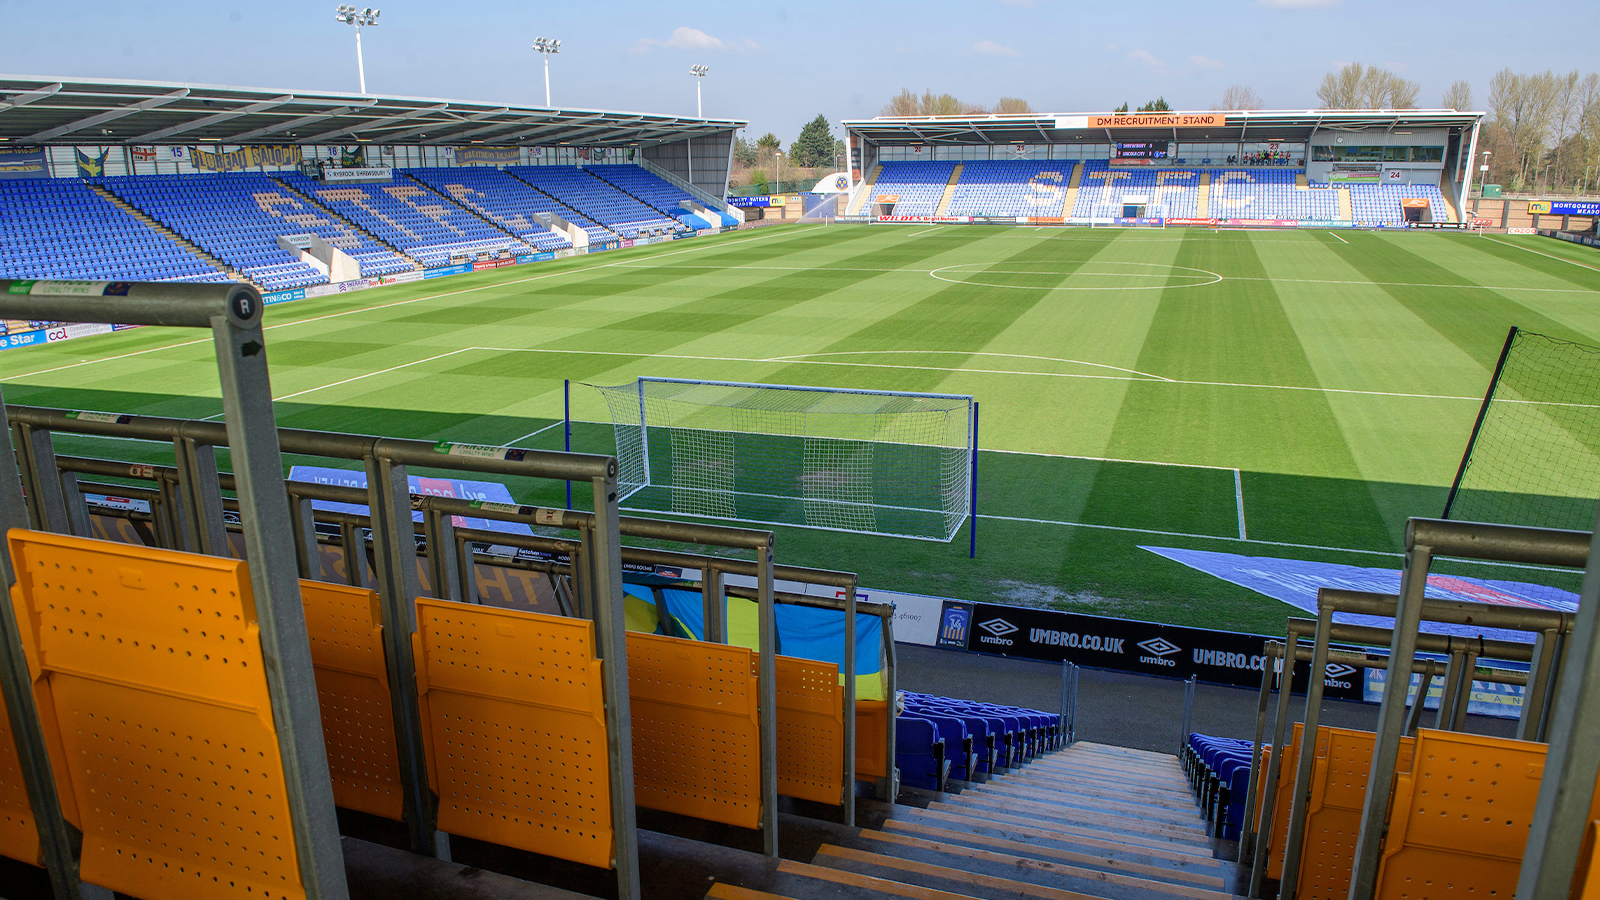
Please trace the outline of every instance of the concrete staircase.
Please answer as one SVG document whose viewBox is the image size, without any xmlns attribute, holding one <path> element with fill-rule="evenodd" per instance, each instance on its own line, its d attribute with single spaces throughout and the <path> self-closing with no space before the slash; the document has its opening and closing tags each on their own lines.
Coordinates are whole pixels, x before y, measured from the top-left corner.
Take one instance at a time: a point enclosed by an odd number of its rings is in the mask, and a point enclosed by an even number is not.
<svg viewBox="0 0 1600 900">
<path fill-rule="evenodd" d="M 1338 205 L 1339 221 L 1353 221 L 1353 204 L 1349 188 L 1347 187 L 1341 187 L 1336 190 Z"/>
<path fill-rule="evenodd" d="M 951 793 L 908 792 L 899 804 L 877 806 L 858 829 L 837 828 L 822 838 L 810 862 L 783 859 L 769 875 L 741 878 L 746 884 L 713 883 L 705 896 L 717 900 L 818 900 L 835 897 L 940 900 L 1039 898 L 1043 900 L 1172 900 L 1228 900 L 1240 882 L 1238 866 L 1217 859 L 1179 762 L 1171 755 L 1080 742 L 980 783 L 953 782 Z"/>
<path fill-rule="evenodd" d="M 1309 189 L 1309 183 L 1306 174 L 1303 172 L 1298 172 L 1295 176 L 1295 187 L 1299 190 L 1305 190 Z"/>
<path fill-rule="evenodd" d="M 1210 219 L 1209 205 L 1210 201 L 1211 175 L 1210 171 L 1203 171 L 1200 176 L 1199 185 L 1197 191 L 1197 201 L 1196 214 L 1198 218 Z"/>
<path fill-rule="evenodd" d="M 1074 166 L 1065 196 L 1060 215 L 1063 219 L 1071 217 L 1077 199 L 1085 164 L 1077 161 Z"/>
<path fill-rule="evenodd" d="M 191 253 L 235 281 L 249 283 L 249 279 L 235 269 L 137 208 L 123 200 L 115 194 L 102 186 L 86 182 L 86 186 L 113 205 L 147 226 L 176 245 Z"/>
<path fill-rule="evenodd" d="M 343 225 L 351 231 L 364 237 L 395 254 L 413 266 L 414 270 L 421 270 L 425 267 L 399 248 L 378 236 L 365 230 L 358 224 L 340 215 L 322 204 L 309 194 L 301 191 L 282 180 L 275 178 L 274 182 L 285 192 L 330 219 Z"/>
<path fill-rule="evenodd" d="M 1458 222 L 1463 221 L 1455 197 L 1455 187 L 1448 174 L 1441 172 L 1439 187 L 1444 198 L 1444 204 L 1445 222 Z"/>
<path fill-rule="evenodd" d="M 856 195 L 851 201 L 847 215 L 859 215 L 872 191 L 872 187 L 882 171 L 882 165 L 878 164 L 873 167 L 862 184 L 858 187 Z"/>
<path fill-rule="evenodd" d="M 959 182 L 964 165 L 958 162 L 953 168 L 941 198 L 936 207 L 934 216 L 945 216 L 955 189 Z"/>
</svg>

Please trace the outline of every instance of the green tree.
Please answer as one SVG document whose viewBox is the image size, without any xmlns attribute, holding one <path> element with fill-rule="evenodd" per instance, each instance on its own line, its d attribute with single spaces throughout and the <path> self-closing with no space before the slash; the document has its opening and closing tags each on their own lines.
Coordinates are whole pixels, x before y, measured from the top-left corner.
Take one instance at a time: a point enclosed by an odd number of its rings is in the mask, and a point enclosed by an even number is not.
<svg viewBox="0 0 1600 900">
<path fill-rule="evenodd" d="M 768 132 L 758 138 L 755 145 L 758 152 L 764 154 L 770 154 L 777 150 L 781 147 L 781 141 L 773 132 Z"/>
<path fill-rule="evenodd" d="M 1121 114 L 1129 112 L 1129 104 L 1125 102 L 1121 105 L 1113 110 L 1113 114 Z"/>
<path fill-rule="evenodd" d="M 1035 112 L 1027 101 L 1020 98 L 1001 96 L 993 110 L 997 114 L 1026 114 Z"/>
<path fill-rule="evenodd" d="M 734 155 L 736 163 L 745 167 L 752 167 L 756 165 L 758 156 L 756 147 L 743 137 L 738 137 L 735 142 Z"/>
<path fill-rule="evenodd" d="M 1149 101 L 1139 107 L 1137 111 L 1141 113 L 1170 111 L 1172 109 L 1163 97 L 1158 96 L 1155 100 Z M 1126 111 L 1126 105 L 1122 111 Z"/>
<path fill-rule="evenodd" d="M 831 166 L 833 162 L 835 142 L 825 115 L 820 114 L 802 128 L 797 138 L 791 145 L 789 156 L 795 166 L 806 168 Z"/>
</svg>

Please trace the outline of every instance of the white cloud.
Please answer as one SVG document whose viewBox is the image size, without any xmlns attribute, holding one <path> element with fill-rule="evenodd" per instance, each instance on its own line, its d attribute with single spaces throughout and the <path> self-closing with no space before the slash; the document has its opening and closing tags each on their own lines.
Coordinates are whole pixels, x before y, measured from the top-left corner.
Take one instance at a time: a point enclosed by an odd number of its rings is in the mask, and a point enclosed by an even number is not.
<svg viewBox="0 0 1600 900">
<path fill-rule="evenodd" d="M 1301 9 L 1328 8 L 1341 5 L 1342 0 L 1258 0 L 1258 5 L 1269 8 L 1288 9 Z"/>
<path fill-rule="evenodd" d="M 1163 64 L 1154 55 L 1143 49 L 1134 49 L 1127 53 L 1127 59 L 1143 62 L 1157 72 L 1164 72 Z"/>
<path fill-rule="evenodd" d="M 1019 54 L 1014 48 L 988 40 L 983 40 L 972 45 L 971 50 L 981 54 L 1006 57 L 1014 57 Z"/>
<path fill-rule="evenodd" d="M 642 38 L 630 49 L 631 53 L 647 53 L 657 47 L 681 50 L 716 51 L 742 51 L 760 49 L 754 41 L 725 41 L 696 28 L 681 26 L 674 29 L 669 39 Z"/>
<path fill-rule="evenodd" d="M 1114 52 L 1119 50 L 1120 48 L 1117 44 L 1111 43 L 1105 43 L 1104 46 L 1106 49 Z"/>
<path fill-rule="evenodd" d="M 1198 68 L 1209 69 L 1219 69 L 1224 67 L 1224 63 L 1219 60 L 1209 58 L 1203 55 L 1191 55 L 1188 60 Z"/>
</svg>

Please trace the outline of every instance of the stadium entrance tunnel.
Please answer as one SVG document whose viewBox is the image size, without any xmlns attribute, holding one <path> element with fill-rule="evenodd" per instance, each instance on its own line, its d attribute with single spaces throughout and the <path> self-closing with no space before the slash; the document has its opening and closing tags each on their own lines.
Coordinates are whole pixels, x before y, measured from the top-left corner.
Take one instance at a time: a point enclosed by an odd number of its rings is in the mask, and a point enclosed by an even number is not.
<svg viewBox="0 0 1600 900">
<path fill-rule="evenodd" d="M 929 274 L 937 280 L 955 284 L 1042 291 L 1105 291 L 1160 290 L 1171 288 L 1204 286 L 1221 282 L 1224 276 L 1208 270 L 1170 264 L 1090 261 L 1074 268 L 1055 262 L 1007 262 L 998 264 L 980 263 L 957 264 L 932 270 Z"/>
</svg>

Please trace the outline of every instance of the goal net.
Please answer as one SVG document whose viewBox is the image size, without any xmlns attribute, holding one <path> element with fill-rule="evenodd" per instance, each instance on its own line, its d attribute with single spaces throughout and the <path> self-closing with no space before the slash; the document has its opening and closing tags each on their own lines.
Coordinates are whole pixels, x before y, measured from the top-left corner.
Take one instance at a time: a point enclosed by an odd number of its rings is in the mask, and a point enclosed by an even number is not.
<svg viewBox="0 0 1600 900">
<path fill-rule="evenodd" d="M 650 378 L 627 384 L 595 387 L 604 397 L 615 429 L 621 497 L 627 508 L 729 520 L 949 541 L 969 514 L 973 444 L 973 399 L 969 396 Z"/>
<path fill-rule="evenodd" d="M 1443 518 L 1586 531 L 1594 528 L 1597 502 L 1600 498 L 1600 349 L 1512 328 L 1446 504 Z"/>
</svg>

